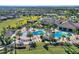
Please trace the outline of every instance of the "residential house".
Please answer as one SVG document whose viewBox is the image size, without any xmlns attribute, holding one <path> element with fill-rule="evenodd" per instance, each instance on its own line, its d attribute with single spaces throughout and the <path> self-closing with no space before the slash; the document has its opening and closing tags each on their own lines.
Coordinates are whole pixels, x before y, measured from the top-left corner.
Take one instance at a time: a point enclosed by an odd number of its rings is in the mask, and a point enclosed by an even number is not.
<svg viewBox="0 0 79 59">
<path fill-rule="evenodd" d="M 74 30 L 78 30 L 79 32 L 79 23 L 74 23 L 71 21 L 66 21 L 62 23 L 58 26 L 58 29 L 62 31 L 73 32 Z"/>
</svg>

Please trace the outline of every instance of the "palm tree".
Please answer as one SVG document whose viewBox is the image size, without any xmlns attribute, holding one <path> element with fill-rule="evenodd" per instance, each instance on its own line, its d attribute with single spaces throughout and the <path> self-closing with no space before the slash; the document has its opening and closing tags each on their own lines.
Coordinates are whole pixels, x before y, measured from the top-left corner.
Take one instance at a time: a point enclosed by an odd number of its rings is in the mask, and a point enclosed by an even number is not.
<svg viewBox="0 0 79 59">
<path fill-rule="evenodd" d="M 17 53 L 16 50 L 16 37 L 14 36 L 13 38 L 14 42 L 14 46 L 15 54 Z"/>
<path fill-rule="evenodd" d="M 22 35 L 21 31 L 18 31 L 16 34 L 16 35 L 21 36 Z"/>
<path fill-rule="evenodd" d="M 30 31 L 27 36 L 30 37 L 30 40 L 33 35 Z"/>
</svg>

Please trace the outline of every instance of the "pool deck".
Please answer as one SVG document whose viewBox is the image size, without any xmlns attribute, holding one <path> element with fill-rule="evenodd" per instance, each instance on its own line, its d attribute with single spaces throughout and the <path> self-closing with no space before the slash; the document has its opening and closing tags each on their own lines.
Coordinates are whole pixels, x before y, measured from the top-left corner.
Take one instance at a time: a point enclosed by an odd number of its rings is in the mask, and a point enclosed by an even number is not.
<svg viewBox="0 0 79 59">
<path fill-rule="evenodd" d="M 38 42 L 40 42 L 42 40 L 39 35 L 33 35 L 32 39 Z M 70 37 L 71 42 L 72 40 L 76 40 L 76 35 L 72 33 L 71 32 L 72 37 L 71 35 Z M 28 40 L 31 38 L 24 36 L 26 37 L 21 37 L 23 36 L 19 37 L 22 38 L 22 39 L 27 41 Z M 32 32 L 34 31 L 32 30 L 38 31 L 40 29 L 32 28 L 34 29 L 29 29 L 31 33 Z M 56 32 L 62 32 L 64 31 L 61 31 L 57 29 L 51 31 Z M 17 30 L 11 37 L 11 38 L 15 36 L 16 36 L 16 34 L 19 30 Z M 27 30 L 26 29 L 25 27 L 21 29 L 20 29 L 22 32 Z M 65 40 L 68 38 L 64 38 L 64 40 L 63 39 L 63 38 L 61 38 L 60 41 L 67 41 Z M 63 32 L 66 33 L 67 35 L 68 32 Z M 50 33 L 49 32 L 49 34 L 50 34 Z M 79 35 L 78 34 L 78 36 L 79 36 Z M 16 38 L 16 40 L 17 40 L 17 39 Z"/>
</svg>

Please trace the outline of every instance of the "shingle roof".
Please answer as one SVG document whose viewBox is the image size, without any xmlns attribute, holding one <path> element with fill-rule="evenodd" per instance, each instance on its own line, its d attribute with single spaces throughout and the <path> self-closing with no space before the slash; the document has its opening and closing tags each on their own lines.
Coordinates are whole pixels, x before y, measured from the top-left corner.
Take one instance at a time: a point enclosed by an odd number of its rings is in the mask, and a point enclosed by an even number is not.
<svg viewBox="0 0 79 59">
<path fill-rule="evenodd" d="M 55 19 L 51 18 L 42 18 L 42 21 L 45 22 L 53 24 L 55 23 Z"/>
<path fill-rule="evenodd" d="M 54 19 L 50 18 L 43 18 L 43 22 L 46 23 L 51 23 L 56 25 L 60 27 L 66 28 L 73 29 L 79 28 L 79 23 L 74 23 L 71 21 L 59 20 Z"/>
<path fill-rule="evenodd" d="M 79 29 L 79 23 L 74 23 L 75 27 Z"/>
<path fill-rule="evenodd" d="M 53 18 L 42 18 L 43 22 L 47 22 L 53 24 L 58 25 L 63 22 L 65 21 L 63 20 L 57 20 Z"/>
<path fill-rule="evenodd" d="M 60 27 L 72 29 L 76 29 L 76 27 L 73 22 L 69 21 L 65 21 L 67 22 L 64 22 L 58 26 Z"/>
</svg>

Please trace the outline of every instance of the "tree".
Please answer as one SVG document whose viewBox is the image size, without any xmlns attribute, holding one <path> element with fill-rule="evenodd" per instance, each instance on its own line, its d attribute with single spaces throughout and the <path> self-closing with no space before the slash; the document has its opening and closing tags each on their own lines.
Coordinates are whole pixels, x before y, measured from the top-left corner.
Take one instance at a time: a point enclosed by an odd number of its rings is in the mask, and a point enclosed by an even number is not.
<svg viewBox="0 0 79 59">
<path fill-rule="evenodd" d="M 72 31 L 76 33 L 74 34 L 79 34 L 79 32 L 76 28 L 75 30 Z"/>
<path fill-rule="evenodd" d="M 22 35 L 21 31 L 18 31 L 16 35 L 21 36 Z"/>
<path fill-rule="evenodd" d="M 6 43 L 6 45 L 10 44 L 14 41 L 9 37 L 8 37 L 4 38 L 4 39 Z"/>
<path fill-rule="evenodd" d="M 33 35 L 31 32 L 30 32 L 26 35 L 29 37 L 30 37 L 30 40 Z"/>
</svg>

